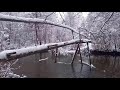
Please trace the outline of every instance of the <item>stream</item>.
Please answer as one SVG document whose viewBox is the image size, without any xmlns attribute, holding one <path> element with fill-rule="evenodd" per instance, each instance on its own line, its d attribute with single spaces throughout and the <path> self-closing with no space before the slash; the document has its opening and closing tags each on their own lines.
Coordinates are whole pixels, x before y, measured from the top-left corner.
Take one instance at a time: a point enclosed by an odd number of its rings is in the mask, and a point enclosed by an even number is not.
<svg viewBox="0 0 120 90">
<path fill-rule="evenodd" d="M 76 57 L 74 62 L 72 66 L 70 63 L 72 60 L 72 55 L 69 54 L 64 56 L 65 55 L 59 55 L 57 59 L 57 63 L 54 63 L 55 59 L 54 56 L 53 56 L 48 53 L 44 53 L 43 55 L 42 53 L 42 59 L 40 59 L 40 55 L 38 54 L 36 54 L 21 58 L 17 61 L 18 62 L 11 67 L 14 68 L 18 68 L 13 70 L 12 69 L 13 73 L 14 73 L 21 76 L 24 75 L 28 78 L 120 78 L 120 57 L 106 56 L 91 56 L 91 59 L 92 65 L 96 67 L 97 68 L 92 68 L 89 66 L 85 64 L 81 64 L 79 60 L 79 56 Z M 87 56 L 82 56 L 83 61 L 89 63 L 89 60 Z"/>
</svg>

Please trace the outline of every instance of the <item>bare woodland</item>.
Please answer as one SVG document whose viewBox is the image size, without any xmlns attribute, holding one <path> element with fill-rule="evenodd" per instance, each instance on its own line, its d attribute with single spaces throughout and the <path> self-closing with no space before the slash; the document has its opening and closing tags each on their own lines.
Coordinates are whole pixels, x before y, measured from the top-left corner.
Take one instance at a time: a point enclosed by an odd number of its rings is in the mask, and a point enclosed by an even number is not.
<svg viewBox="0 0 120 90">
<path fill-rule="evenodd" d="M 93 47 L 94 49 L 101 50 L 115 50 L 119 51 L 120 44 L 119 41 L 120 34 L 119 29 L 120 23 L 119 25 L 120 13 L 118 12 L 90 12 L 87 17 L 88 18 L 84 18 L 82 15 L 82 12 L 1 12 L 1 14 L 14 16 L 30 18 L 36 18 L 52 21 L 52 22 L 70 26 L 72 28 L 74 28 L 78 33 L 80 30 L 81 36 L 81 38 L 84 39 L 86 38 L 91 40 L 94 42 Z M 4 21 L 0 21 L 0 51 L 15 49 L 36 45 L 47 44 L 45 43 L 61 42 L 73 39 L 75 39 L 79 38 L 79 35 L 70 30 L 67 30 L 67 28 L 63 28 L 48 24 L 36 23 L 30 23 L 14 22 Z"/>
<path fill-rule="evenodd" d="M 120 51 L 120 12 L 89 12 L 86 17 L 85 15 L 84 17 L 83 12 L 0 12 L 0 60 L 5 59 L 3 56 L 1 56 L 3 52 L 7 53 L 11 50 L 18 51 L 21 58 L 21 52 L 20 53 L 21 48 L 25 48 L 23 50 L 27 49 L 29 50 L 28 46 L 32 48 L 30 49 L 36 52 L 35 49 L 31 49 L 38 46 L 41 51 L 41 48 L 46 48 L 42 50 L 44 50 L 52 48 L 56 48 L 55 47 L 51 47 L 49 48 L 50 45 L 54 45 L 63 46 L 65 47 L 60 47 L 65 50 L 72 50 L 76 48 L 76 45 L 72 45 L 68 45 L 77 42 L 76 43 L 83 42 L 85 42 L 81 40 L 90 41 L 93 43 L 90 47 L 91 50 L 106 51 Z M 85 46 L 81 44 L 80 44 L 81 48 Z M 6 77 L 4 73 L 2 77 Z M 26 53 L 27 52 L 22 52 L 22 53 Z M 57 49 L 60 50 L 62 50 L 61 49 Z M 10 65 L 12 64 L 7 64 Z"/>
</svg>

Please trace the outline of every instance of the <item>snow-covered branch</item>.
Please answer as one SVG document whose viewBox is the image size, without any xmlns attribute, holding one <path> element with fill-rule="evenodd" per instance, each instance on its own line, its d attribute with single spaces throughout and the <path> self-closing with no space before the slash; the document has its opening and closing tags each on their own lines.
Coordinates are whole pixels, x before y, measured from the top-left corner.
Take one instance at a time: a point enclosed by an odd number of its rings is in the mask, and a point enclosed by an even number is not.
<svg viewBox="0 0 120 90">
<path fill-rule="evenodd" d="M 1 52 L 0 55 L 0 60 L 6 61 L 7 60 L 12 60 L 26 56 L 37 53 L 39 53 L 50 50 L 51 49 L 52 49 L 64 46 L 78 43 L 82 43 L 91 42 L 91 41 L 86 39 L 84 40 L 74 39 L 76 40 L 72 40 L 58 43 L 52 43 L 46 44 L 35 46 L 24 48 L 13 50 L 6 50 Z"/>
<path fill-rule="evenodd" d="M 114 13 L 113 11 L 112 14 L 110 16 L 105 22 L 101 28 L 101 30 L 102 30 L 108 21 L 113 17 Z"/>
<path fill-rule="evenodd" d="M 79 34 L 75 29 L 66 25 L 61 24 L 57 24 L 48 20 L 41 19 L 37 18 L 30 18 L 20 17 L 7 15 L 0 14 L 0 20 L 3 21 L 7 21 L 18 22 L 31 23 L 36 23 L 47 24 L 56 26 L 68 29 L 78 34 Z"/>
</svg>

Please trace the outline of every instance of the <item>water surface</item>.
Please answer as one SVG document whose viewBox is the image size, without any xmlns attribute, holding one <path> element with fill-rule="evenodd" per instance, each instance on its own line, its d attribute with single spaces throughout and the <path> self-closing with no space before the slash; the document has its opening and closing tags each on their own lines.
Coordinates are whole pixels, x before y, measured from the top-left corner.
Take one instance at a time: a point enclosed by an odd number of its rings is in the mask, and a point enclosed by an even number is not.
<svg viewBox="0 0 120 90">
<path fill-rule="evenodd" d="M 91 56 L 91 58 L 92 64 L 97 68 L 90 68 L 90 66 L 83 64 L 82 64 L 77 60 L 79 60 L 79 56 L 77 56 L 73 65 L 68 64 L 70 63 L 72 59 L 72 55 L 67 55 L 65 56 L 61 55 L 57 58 L 57 62 L 65 62 L 63 63 L 54 63 L 55 59 L 53 56 L 48 53 L 47 53 L 43 55 L 42 54 L 42 58 L 46 58 L 46 60 L 40 61 L 39 61 L 40 59 L 39 54 L 37 54 L 21 58 L 19 60 L 13 67 L 15 68 L 19 66 L 21 67 L 13 71 L 14 73 L 19 75 L 23 75 L 23 74 L 27 76 L 27 78 L 120 78 L 120 57 L 104 56 Z M 89 61 L 88 57 L 84 56 L 83 59 L 84 61 L 89 63 Z M 65 63 L 67 64 L 64 64 Z"/>
</svg>

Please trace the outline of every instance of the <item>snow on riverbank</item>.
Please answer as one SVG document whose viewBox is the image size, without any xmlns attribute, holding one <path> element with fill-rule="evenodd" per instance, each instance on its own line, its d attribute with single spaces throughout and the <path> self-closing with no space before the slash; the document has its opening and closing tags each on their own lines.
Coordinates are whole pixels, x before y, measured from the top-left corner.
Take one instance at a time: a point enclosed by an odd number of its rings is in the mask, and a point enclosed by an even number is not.
<svg viewBox="0 0 120 90">
<path fill-rule="evenodd" d="M 75 52 L 75 50 L 68 50 L 61 48 L 60 47 L 59 52 L 62 56 L 63 55 L 74 54 Z M 82 45 L 80 48 L 82 52 L 86 52 L 87 46 L 85 43 L 83 44 Z M 89 45 L 89 49 L 92 50 L 93 48 L 91 42 Z"/>
<path fill-rule="evenodd" d="M 24 78 L 28 77 L 22 74 L 21 76 L 14 73 L 13 72 L 14 69 L 18 69 L 20 67 L 16 68 L 12 68 L 12 65 L 16 64 L 18 60 L 18 59 L 12 63 L 7 62 L 9 63 L 2 63 L 1 61 L 0 66 L 0 78 Z"/>
</svg>

